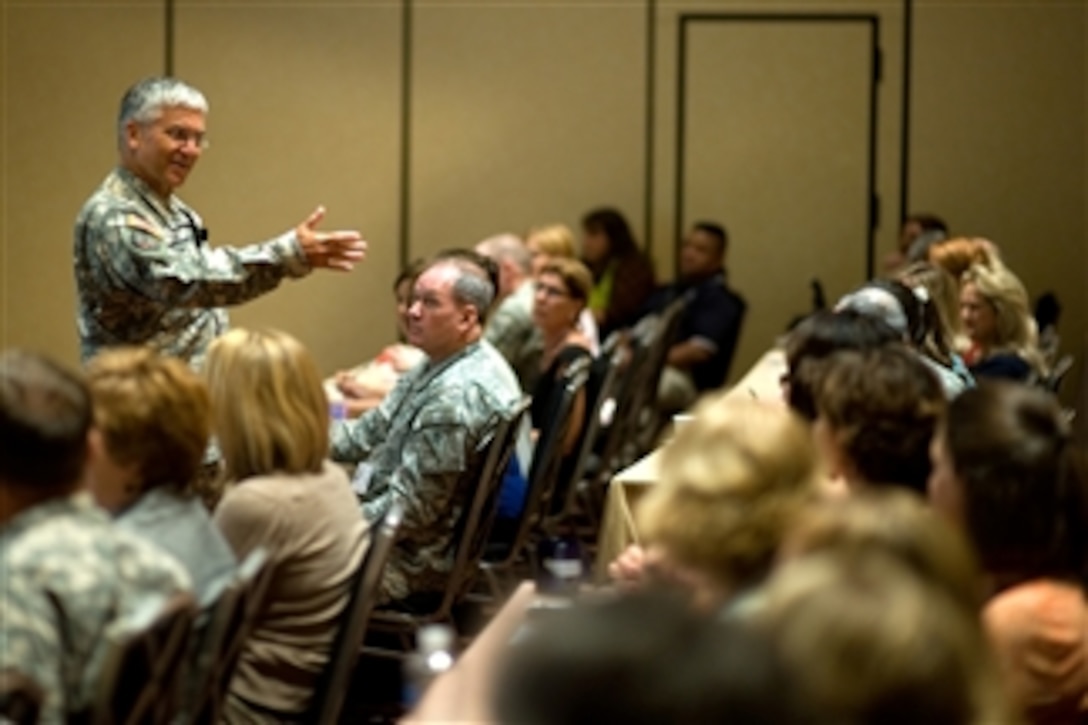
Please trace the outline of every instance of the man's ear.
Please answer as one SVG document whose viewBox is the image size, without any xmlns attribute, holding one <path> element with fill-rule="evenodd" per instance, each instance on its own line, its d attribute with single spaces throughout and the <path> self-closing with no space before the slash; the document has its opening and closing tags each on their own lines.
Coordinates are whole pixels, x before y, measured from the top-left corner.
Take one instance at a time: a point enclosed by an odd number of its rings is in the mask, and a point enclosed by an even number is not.
<svg viewBox="0 0 1088 725">
<path fill-rule="evenodd" d="M 92 426 L 88 431 L 87 436 L 87 457 L 88 463 L 99 460 L 106 455 L 105 443 L 103 435 L 96 427 Z"/>
<path fill-rule="evenodd" d="M 124 146 L 127 151 L 133 151 L 137 147 L 139 140 L 139 135 L 141 130 L 140 125 L 136 120 L 129 120 L 126 124 L 124 130 Z"/>
<path fill-rule="evenodd" d="M 479 312 L 476 306 L 471 304 L 465 304 L 462 308 L 462 320 L 466 327 L 466 328 L 470 328 L 480 322 L 480 317 Z"/>
</svg>

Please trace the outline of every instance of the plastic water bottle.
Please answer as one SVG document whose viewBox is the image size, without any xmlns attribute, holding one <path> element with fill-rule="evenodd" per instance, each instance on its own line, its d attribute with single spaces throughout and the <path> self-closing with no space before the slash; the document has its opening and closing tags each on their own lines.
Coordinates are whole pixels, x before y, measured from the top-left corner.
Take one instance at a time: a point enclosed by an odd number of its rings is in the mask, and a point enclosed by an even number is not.
<svg viewBox="0 0 1088 725">
<path fill-rule="evenodd" d="M 429 624 L 420 628 L 416 637 L 417 645 L 416 650 L 405 660 L 403 690 L 403 704 L 407 710 L 416 705 L 434 679 L 451 668 L 454 663 L 454 654 L 455 634 L 453 628 L 444 624 Z"/>
<path fill-rule="evenodd" d="M 540 544 L 538 552 L 541 565 L 537 580 L 537 589 L 539 594 L 552 600 L 558 605 L 567 604 L 578 595 L 584 579 L 583 551 L 579 541 L 574 536 L 555 536 L 543 540 Z"/>
</svg>

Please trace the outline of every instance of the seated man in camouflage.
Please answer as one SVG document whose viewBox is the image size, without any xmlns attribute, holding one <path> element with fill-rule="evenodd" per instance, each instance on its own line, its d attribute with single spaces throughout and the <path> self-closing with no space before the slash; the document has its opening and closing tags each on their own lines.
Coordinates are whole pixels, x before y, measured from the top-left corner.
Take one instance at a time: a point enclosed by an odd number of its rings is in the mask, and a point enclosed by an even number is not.
<svg viewBox="0 0 1088 725">
<path fill-rule="evenodd" d="M 543 348 L 543 341 L 533 317 L 535 287 L 532 272 L 532 255 L 523 241 L 513 234 L 501 234 L 484 240 L 476 245 L 475 251 L 493 260 L 498 269 L 499 277 L 494 309 L 489 315 L 483 333 L 485 339 L 495 347 L 510 364 L 525 391 L 531 391 L 540 373 L 539 367 Z"/>
<path fill-rule="evenodd" d="M 114 526 L 106 513 L 93 505 L 86 493 L 77 493 L 88 456 L 101 455 L 101 442 L 92 428 L 92 410 L 88 390 L 78 378 L 42 357 L 16 351 L 0 354 L 0 615 L 0 670 L 12 669 L 32 679 L 45 694 L 40 722 L 59 723 L 86 707 L 95 688 L 110 626 L 158 599 L 189 590 L 188 576 L 179 563 L 136 535 Z"/>
<path fill-rule="evenodd" d="M 394 499 L 400 501 L 406 512 L 381 583 L 379 603 L 406 608 L 421 606 L 430 595 L 442 592 L 452 563 L 450 545 L 459 517 L 472 498 L 472 477 L 480 470 L 486 442 L 492 434 L 502 414 L 512 408 L 521 396 L 519 384 L 507 361 L 482 337 L 483 319 L 495 290 L 483 269 L 468 254 L 442 255 L 417 277 L 408 317 L 408 341 L 423 350 L 428 359 L 404 374 L 380 406 L 355 420 L 334 422 L 331 435 L 333 460 L 359 463 L 354 482 L 366 518 L 372 522 L 385 513 Z"/>
</svg>

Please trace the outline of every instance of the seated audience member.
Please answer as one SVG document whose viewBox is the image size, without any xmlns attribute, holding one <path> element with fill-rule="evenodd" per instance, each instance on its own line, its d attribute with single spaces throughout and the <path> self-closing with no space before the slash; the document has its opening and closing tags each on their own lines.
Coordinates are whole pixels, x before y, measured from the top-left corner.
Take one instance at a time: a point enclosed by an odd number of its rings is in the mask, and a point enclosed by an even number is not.
<svg viewBox="0 0 1088 725">
<path fill-rule="evenodd" d="M 609 567 L 610 576 L 619 580 L 642 580 L 646 574 L 657 575 L 691 588 L 698 604 L 715 606 L 732 601 L 759 584 L 772 565 L 780 540 L 793 524 L 800 510 L 815 496 L 816 456 L 812 438 L 803 422 L 782 406 L 741 398 L 714 398 L 697 403 L 692 421 L 681 428 L 662 453 L 660 481 L 649 490 L 636 509 L 636 525 L 646 549 L 631 548 Z"/>
<path fill-rule="evenodd" d="M 598 325 L 601 339 L 605 340 L 614 331 L 626 328 L 635 322 L 654 288 L 654 274 L 652 264 L 638 247 L 626 220 L 619 211 L 611 208 L 598 208 L 583 216 L 583 260 L 593 275 L 594 285 L 589 302 L 589 307 Z"/>
<path fill-rule="evenodd" d="M 928 249 L 925 260 L 944 269 L 958 282 L 966 271 L 973 265 L 993 266 L 1001 264 L 1000 254 L 995 244 L 990 240 L 978 237 L 956 237 L 933 245 Z"/>
<path fill-rule="evenodd" d="M 778 556 L 781 562 L 816 552 L 833 551 L 850 553 L 883 552 L 905 565 L 915 574 L 939 587 L 972 616 L 979 615 L 984 599 L 983 580 L 971 548 L 961 531 L 929 506 L 925 500 L 900 487 L 873 487 L 845 498 L 827 498 L 807 506 L 783 542 Z"/>
<path fill-rule="evenodd" d="M 728 244 L 728 234 L 722 226 L 709 222 L 699 222 L 694 225 L 682 243 L 677 281 L 654 294 L 647 305 L 648 312 L 661 313 L 675 300 L 684 299 L 686 304 L 680 319 L 677 339 L 668 350 L 658 392 L 658 405 L 666 413 L 678 412 L 691 406 L 699 394 L 721 387 L 725 382 L 738 339 L 747 304 L 727 286 L 724 262 Z"/>
<path fill-rule="evenodd" d="M 902 486 L 924 495 L 930 471 L 929 445 L 946 408 L 946 401 L 938 380 L 913 351 L 896 343 L 865 351 L 843 351 L 831 357 L 817 386 L 816 403 L 818 415 L 813 432 L 830 475 L 843 481 L 849 491 L 875 486 Z"/>
<path fill-rule="evenodd" d="M 566 225 L 555 224 L 531 229 L 526 239 L 526 245 L 531 254 L 533 274 L 535 278 L 545 266 L 558 259 L 577 259 L 573 233 Z M 588 304 L 578 317 L 578 329 L 589 342 L 590 349 L 594 356 L 599 355 L 600 343 L 597 324 Z"/>
<path fill-rule="evenodd" d="M 722 620 L 692 611 L 682 600 L 649 591 L 596 602 L 587 602 L 529 623 L 524 634 L 509 648 L 497 669 L 498 677 L 492 688 L 496 722 L 529 725 L 569 725 L 607 723 L 658 725 L 665 723 L 728 723 L 732 725 L 778 725 L 823 722 L 799 696 L 795 678 L 781 663 L 768 638 L 735 621 Z"/>
<path fill-rule="evenodd" d="M 501 417 L 516 405 L 522 394 L 516 377 L 505 359 L 483 338 L 483 324 L 495 290 L 485 269 L 470 260 L 478 255 L 463 252 L 442 254 L 417 277 L 409 314 L 409 342 L 424 350 L 429 360 L 405 374 L 379 407 L 353 421 L 333 422 L 331 448 L 334 460 L 359 464 L 353 485 L 367 520 L 378 520 L 396 499 L 404 506 L 404 516 L 378 591 L 380 603 L 405 608 L 423 607 L 444 589 L 452 562 L 451 546 L 457 524 L 470 500 L 491 436 Z"/>
<path fill-rule="evenodd" d="M 885 266 L 888 271 L 894 272 L 906 264 L 925 259 L 929 247 L 946 239 L 948 235 L 948 227 L 944 220 L 934 214 L 918 213 L 906 217 L 902 224 L 896 250 L 885 259 Z"/>
<path fill-rule="evenodd" d="M 378 405 L 403 373 L 423 360 L 423 352 L 405 342 L 407 334 L 407 314 L 414 280 L 423 264 L 418 260 L 398 274 L 393 287 L 395 298 L 398 342 L 386 347 L 372 360 L 353 369 L 339 372 L 324 382 L 324 388 L 331 402 L 343 404 L 345 417 L 355 418 Z"/>
<path fill-rule="evenodd" d="M 542 341 L 533 319 L 534 291 L 531 256 L 523 241 L 515 235 L 505 234 L 486 239 L 476 246 L 477 253 L 493 260 L 498 268 L 499 279 L 494 309 L 489 311 L 483 337 L 497 349 L 513 368 L 524 390 L 530 391 L 535 383 L 541 354 Z"/>
<path fill-rule="evenodd" d="M 866 350 L 898 341 L 901 335 L 881 320 L 850 310 L 838 312 L 823 310 L 804 318 L 788 335 L 785 342 L 787 370 L 783 383 L 783 396 L 790 408 L 808 422 L 814 422 L 817 417 L 815 390 L 827 359 L 837 352 L 844 350 Z"/>
<path fill-rule="evenodd" d="M 592 358 L 588 342 L 577 328 L 577 318 L 585 307 L 592 282 L 589 271 L 579 261 L 568 259 L 557 259 L 543 268 L 536 282 L 533 318 L 544 344 L 540 364 L 540 371 L 532 395 L 531 419 L 533 429 L 539 431 L 550 419 L 559 390 L 557 386 L 565 370 L 579 360 Z M 564 455 L 571 451 L 581 432 L 584 414 L 584 392 L 575 402 L 571 413 L 573 425 L 569 426 L 562 448 Z"/>
<path fill-rule="evenodd" d="M 574 235 L 571 229 L 563 224 L 554 224 L 532 228 L 526 236 L 526 247 L 530 253 L 533 277 L 537 277 L 546 265 L 558 258 L 574 259 L 576 255 Z"/>
<path fill-rule="evenodd" d="M 209 604 L 234 573 L 237 559 L 218 528 L 214 525 L 204 504 L 188 488 L 201 466 L 211 430 L 211 406 L 205 383 L 180 359 L 162 356 L 149 348 L 117 348 L 104 351 L 88 362 L 87 376 L 95 412 L 95 436 L 100 442 L 102 454 L 93 458 L 88 470 L 88 484 L 100 506 L 114 514 L 118 524 L 144 536 L 180 561 L 189 572 L 199 603 Z"/>
<path fill-rule="evenodd" d="M 265 601 L 241 652 L 226 704 L 226 723 L 295 720 L 306 710 L 340 624 L 348 594 L 347 584 L 361 557 L 360 543 L 365 526 L 343 470 L 325 460 L 328 447 L 328 405 L 315 362 L 297 339 L 278 331 L 259 332 L 236 328 L 214 341 L 207 356 L 206 373 L 214 410 L 214 430 L 221 449 L 227 477 L 231 483 L 215 513 L 215 520 L 240 561 L 259 546 L 268 551 L 271 573 Z"/>
<path fill-rule="evenodd" d="M 985 725 L 1016 722 L 1008 716 L 978 619 L 938 585 L 922 577 L 908 565 L 882 551 L 832 549 L 803 555 L 779 565 L 743 616 L 772 638 L 787 665 L 799 680 L 798 694 L 833 721 L 858 725 Z"/>
<path fill-rule="evenodd" d="M 961 280 L 960 299 L 961 319 L 966 340 L 963 351 L 964 360 L 975 377 L 996 377 L 1028 382 L 1046 373 L 1038 350 L 1036 332 L 1029 308 L 1028 295 L 1022 283 L 1010 270 L 1002 265 L 988 266 L 974 265 L 965 272 Z"/>
<path fill-rule="evenodd" d="M 956 343 L 962 336 L 959 308 L 959 287 L 957 281 L 945 270 L 927 262 L 915 262 L 899 271 L 895 278 L 918 296 L 928 298 L 923 307 L 923 314 L 926 321 L 924 335 L 916 345 L 923 353 L 966 383 L 963 387 L 973 387 L 974 380 L 956 349 Z M 949 387 L 943 370 L 937 370 L 948 391 Z"/>
<path fill-rule="evenodd" d="M 984 609 L 984 623 L 996 652 L 1006 692 L 1031 722 L 1082 722 L 1088 707 L 1088 606 L 1085 585 L 1088 568 L 1088 498 L 1083 454 L 1072 441 L 1070 427 L 1055 397 L 1045 391 L 1005 381 L 989 381 L 955 399 L 933 448 L 933 475 L 929 486 L 933 506 L 964 527 L 990 580 L 992 596 Z"/>
<path fill-rule="evenodd" d="M 135 533 L 115 526 L 87 495 L 78 492 L 88 459 L 101 455 L 101 447 L 91 434 L 93 417 L 91 397 L 82 379 L 43 357 L 10 349 L 0 355 L 0 614 L 0 671 L 15 670 L 34 680 L 44 694 L 40 723 L 65 723 L 90 705 L 108 643 L 106 637 L 113 625 L 189 589 L 189 579 L 180 563 Z"/>
<path fill-rule="evenodd" d="M 929 296 L 928 289 L 922 288 L 915 290 L 896 280 L 877 279 L 868 282 L 839 300 L 835 307 L 836 311 L 849 309 L 878 318 L 900 333 L 902 341 L 917 353 L 920 360 L 936 374 L 947 397 L 953 397 L 974 384 L 973 378 L 960 357 L 951 350 L 951 341 L 944 338 L 936 308 Z"/>
</svg>

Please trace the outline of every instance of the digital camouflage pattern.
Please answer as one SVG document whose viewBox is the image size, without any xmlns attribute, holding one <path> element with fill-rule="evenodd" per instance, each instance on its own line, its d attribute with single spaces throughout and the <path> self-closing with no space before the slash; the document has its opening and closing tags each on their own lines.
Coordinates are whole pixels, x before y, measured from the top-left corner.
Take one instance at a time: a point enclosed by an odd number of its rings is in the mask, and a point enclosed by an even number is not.
<svg viewBox="0 0 1088 725">
<path fill-rule="evenodd" d="M 302 277 L 311 269 L 292 231 L 266 242 L 239 248 L 209 246 L 201 237 L 204 230 L 199 215 L 174 195 L 164 204 L 145 183 L 124 168 L 113 170 L 87 201 L 77 218 L 74 234 L 74 264 L 78 298 L 78 324 L 82 357 L 85 361 L 105 347 L 129 344 L 150 346 L 160 352 L 182 358 L 198 369 L 210 342 L 227 329 L 228 317 L 224 307 L 243 303 L 274 289 L 286 277 Z"/>
<path fill-rule="evenodd" d="M 362 462 L 364 475 L 355 477 L 364 517 L 372 523 L 385 513 L 395 499 L 401 502 L 405 514 L 380 587 L 380 604 L 416 595 L 443 591 L 452 563 L 451 541 L 457 521 L 469 501 L 489 442 L 501 417 L 515 405 L 522 395 L 516 378 L 505 359 L 486 341 L 479 341 L 434 366 L 426 361 L 406 372 L 380 406 L 355 420 L 334 422 L 332 429 L 332 459 L 342 462 Z"/>
<path fill-rule="evenodd" d="M 483 335 L 510 364 L 525 391 L 532 390 L 539 375 L 539 368 L 543 347 L 543 340 L 533 318 L 535 286 L 531 280 L 525 280 L 518 288 L 496 306 L 489 317 Z"/>
<path fill-rule="evenodd" d="M 93 505 L 85 493 L 33 506 L 0 528 L 0 669 L 11 668 L 33 679 L 44 690 L 45 698 L 40 723 L 65 723 L 66 715 L 86 708 L 95 689 L 110 627 L 170 596 L 190 589 L 189 577 L 179 563 L 144 540 L 115 526 L 104 512 Z"/>
</svg>

